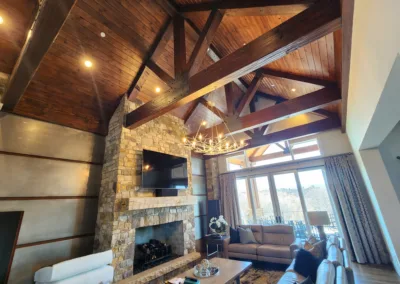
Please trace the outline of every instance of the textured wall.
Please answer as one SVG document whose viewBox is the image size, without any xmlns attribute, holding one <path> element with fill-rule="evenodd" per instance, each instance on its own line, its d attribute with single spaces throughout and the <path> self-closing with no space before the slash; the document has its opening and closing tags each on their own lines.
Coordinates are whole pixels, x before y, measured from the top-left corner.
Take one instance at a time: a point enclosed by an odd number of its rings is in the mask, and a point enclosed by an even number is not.
<svg viewBox="0 0 400 284">
<path fill-rule="evenodd" d="M 140 211 L 127 211 L 129 206 L 129 198 L 155 197 L 154 190 L 145 190 L 141 188 L 142 154 L 143 149 L 151 150 L 177 156 L 188 158 L 188 172 L 189 184 L 188 189 L 179 191 L 179 195 L 190 195 L 192 191 L 192 175 L 190 151 L 183 146 L 182 138 L 186 135 L 186 130 L 182 119 L 169 115 L 164 115 L 132 130 L 123 127 L 124 115 L 139 107 L 135 103 L 128 101 L 126 97 L 123 97 L 109 124 L 109 132 L 106 139 L 106 143 L 98 212 L 94 250 L 101 251 L 113 248 L 114 256 L 113 265 L 115 269 L 114 281 L 132 276 L 135 233 L 135 221 Z M 165 213 L 169 222 L 180 220 L 184 221 L 185 241 L 185 254 L 194 251 L 194 221 L 193 208 L 189 211 L 175 213 L 171 212 Z M 143 226 L 157 225 L 161 219 L 158 215 L 158 210 L 153 209 L 149 219 L 143 215 Z"/>
<path fill-rule="evenodd" d="M 92 253 L 93 236 L 80 237 L 65 241 L 58 241 L 46 244 L 33 244 L 37 242 L 50 241 L 61 238 L 72 237 L 94 233 L 98 205 L 97 198 L 86 198 L 87 196 L 96 197 L 99 193 L 102 166 L 88 163 L 93 162 L 97 163 L 102 162 L 104 151 L 104 137 L 77 130 L 6 113 L 0 112 L 0 151 L 8 153 L 0 153 L 0 211 L 25 211 L 18 240 L 18 245 L 32 244 L 32 246 L 16 249 L 12 265 L 9 283 L 32 283 L 34 272 L 44 266 L 52 265 L 61 261 Z M 72 160 L 78 161 L 73 162 L 32 157 L 28 155 Z M 10 197 L 12 200 L 3 200 Z M 68 197 L 60 199 L 51 198 Z"/>
</svg>

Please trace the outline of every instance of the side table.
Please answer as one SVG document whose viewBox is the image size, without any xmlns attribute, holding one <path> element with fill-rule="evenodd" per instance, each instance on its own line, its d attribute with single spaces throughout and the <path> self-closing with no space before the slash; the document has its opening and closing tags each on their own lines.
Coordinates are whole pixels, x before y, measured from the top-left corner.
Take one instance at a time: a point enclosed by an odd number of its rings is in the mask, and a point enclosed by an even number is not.
<svg viewBox="0 0 400 284">
<path fill-rule="evenodd" d="M 219 258 L 220 246 L 223 252 L 224 249 L 224 241 L 230 238 L 230 236 L 221 236 L 221 238 L 215 239 L 217 238 L 212 238 L 209 236 L 205 238 L 205 239 L 207 258 L 208 258 L 216 253 Z M 217 250 L 211 253 L 209 253 L 209 245 L 215 245 L 217 246 Z"/>
</svg>

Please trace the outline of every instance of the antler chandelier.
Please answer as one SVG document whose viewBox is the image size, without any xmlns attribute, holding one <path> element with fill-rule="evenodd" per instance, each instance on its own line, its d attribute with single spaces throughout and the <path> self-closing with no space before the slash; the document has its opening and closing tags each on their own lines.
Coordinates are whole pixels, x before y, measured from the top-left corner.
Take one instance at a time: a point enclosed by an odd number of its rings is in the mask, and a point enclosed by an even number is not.
<svg viewBox="0 0 400 284">
<path fill-rule="evenodd" d="M 223 154 L 231 152 L 236 151 L 248 145 L 245 141 L 241 140 L 239 142 L 234 138 L 224 120 L 223 123 L 227 134 L 218 133 L 217 127 L 213 127 L 216 129 L 211 129 L 211 135 L 205 135 L 201 133 L 201 130 L 206 128 L 207 123 L 204 119 L 199 126 L 196 135 L 192 136 L 184 137 L 183 140 L 185 147 L 188 148 L 192 151 L 206 155 L 216 155 Z M 208 103 L 210 107 L 214 107 L 214 103 L 209 101 Z M 221 112 L 216 108 L 214 109 L 218 112 Z"/>
</svg>

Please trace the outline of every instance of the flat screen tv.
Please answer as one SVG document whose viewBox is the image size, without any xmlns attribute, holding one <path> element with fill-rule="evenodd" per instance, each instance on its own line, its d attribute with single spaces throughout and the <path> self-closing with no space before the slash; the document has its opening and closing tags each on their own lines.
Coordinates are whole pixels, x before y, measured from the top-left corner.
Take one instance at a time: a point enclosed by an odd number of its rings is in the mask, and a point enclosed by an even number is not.
<svg viewBox="0 0 400 284">
<path fill-rule="evenodd" d="M 188 185 L 187 162 L 186 158 L 179 157 L 161 153 L 147 150 L 143 150 L 142 182 L 142 188 L 151 189 L 187 189 Z"/>
</svg>

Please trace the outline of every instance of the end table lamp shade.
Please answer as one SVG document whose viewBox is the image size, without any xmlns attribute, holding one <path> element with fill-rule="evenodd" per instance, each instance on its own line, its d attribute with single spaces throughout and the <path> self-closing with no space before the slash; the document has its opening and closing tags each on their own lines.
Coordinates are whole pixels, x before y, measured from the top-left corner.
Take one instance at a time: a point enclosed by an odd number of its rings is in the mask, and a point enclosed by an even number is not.
<svg viewBox="0 0 400 284">
<path fill-rule="evenodd" d="M 322 240 L 326 240 L 326 236 L 324 232 L 323 226 L 325 225 L 329 225 L 331 224 L 328 213 L 327 211 L 310 211 L 312 212 L 308 212 L 308 217 L 310 224 L 311 225 L 316 226 L 318 229 L 321 241 Z"/>
</svg>

